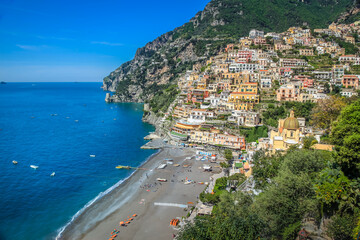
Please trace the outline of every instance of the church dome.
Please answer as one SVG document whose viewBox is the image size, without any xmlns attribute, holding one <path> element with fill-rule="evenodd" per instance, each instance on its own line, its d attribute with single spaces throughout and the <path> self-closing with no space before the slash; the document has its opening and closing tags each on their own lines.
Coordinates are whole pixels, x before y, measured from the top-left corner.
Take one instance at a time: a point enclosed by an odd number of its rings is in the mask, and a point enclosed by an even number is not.
<svg viewBox="0 0 360 240">
<path fill-rule="evenodd" d="M 292 110 L 290 113 L 290 117 L 286 118 L 284 122 L 284 126 L 283 124 L 284 129 L 293 130 L 295 130 L 299 128 L 299 124 L 298 120 L 294 117 L 294 113 Z"/>
</svg>

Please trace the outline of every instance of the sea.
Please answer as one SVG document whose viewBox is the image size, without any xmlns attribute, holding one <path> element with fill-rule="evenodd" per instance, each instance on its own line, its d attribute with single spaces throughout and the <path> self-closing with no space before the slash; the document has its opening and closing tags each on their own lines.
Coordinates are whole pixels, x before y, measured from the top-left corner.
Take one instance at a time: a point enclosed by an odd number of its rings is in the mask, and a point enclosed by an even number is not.
<svg viewBox="0 0 360 240">
<path fill-rule="evenodd" d="M 152 125 L 142 122 L 143 105 L 138 103 L 105 103 L 105 93 L 101 88 L 102 83 L 9 83 L 0 85 L 0 240 L 40 240 L 54 239 L 58 233 L 76 214 L 80 212 L 95 199 L 101 197 L 103 193 L 130 176 L 134 170 L 121 170 L 114 168 L 118 165 L 140 166 L 155 150 L 141 150 L 140 147 L 147 142 L 142 138 L 155 129 Z M 30 165 L 39 166 L 34 170 Z M 11 161 L 18 161 L 15 166 Z M 50 176 L 54 171 L 56 176 Z"/>
</svg>

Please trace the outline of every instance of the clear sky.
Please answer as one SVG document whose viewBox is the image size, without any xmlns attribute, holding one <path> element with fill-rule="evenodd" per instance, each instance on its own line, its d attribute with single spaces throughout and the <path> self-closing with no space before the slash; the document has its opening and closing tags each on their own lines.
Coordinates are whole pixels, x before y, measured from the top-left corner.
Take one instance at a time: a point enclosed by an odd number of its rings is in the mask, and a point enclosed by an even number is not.
<svg viewBox="0 0 360 240">
<path fill-rule="evenodd" d="M 184 24 L 199 11 L 203 9 L 210 0 L 116 0 L 30 0 L 0 0 L 0 81 L 13 82 L 51 82 L 76 81 L 89 82 L 100 81 L 112 71 L 126 61 L 131 60 L 137 49 L 164 33 Z"/>
</svg>

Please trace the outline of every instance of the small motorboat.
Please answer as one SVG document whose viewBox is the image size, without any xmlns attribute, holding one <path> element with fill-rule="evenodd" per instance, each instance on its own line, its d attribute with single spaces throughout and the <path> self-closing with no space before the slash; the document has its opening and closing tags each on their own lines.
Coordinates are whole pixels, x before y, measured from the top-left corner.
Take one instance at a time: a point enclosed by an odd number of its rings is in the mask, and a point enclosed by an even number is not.
<svg viewBox="0 0 360 240">
<path fill-rule="evenodd" d="M 184 183 L 185 185 L 192 184 L 194 182 L 191 180 L 186 180 Z"/>
<path fill-rule="evenodd" d="M 40 167 L 35 165 L 30 165 L 31 168 L 36 169 Z"/>
<path fill-rule="evenodd" d="M 90 155 L 90 157 L 96 157 L 96 155 Z"/>
<path fill-rule="evenodd" d="M 167 179 L 163 178 L 158 178 L 155 180 L 162 182 L 167 182 Z"/>
<path fill-rule="evenodd" d="M 162 165 L 158 166 L 158 169 L 163 169 L 168 165 L 166 164 L 160 164 Z"/>
<path fill-rule="evenodd" d="M 14 160 L 11 162 L 15 165 L 19 163 L 18 162 Z"/>
<path fill-rule="evenodd" d="M 55 176 L 55 172 L 54 172 L 49 176 L 54 177 Z"/>
<path fill-rule="evenodd" d="M 132 167 L 128 166 L 125 166 L 119 165 L 115 167 L 118 169 L 129 169 Z"/>
</svg>

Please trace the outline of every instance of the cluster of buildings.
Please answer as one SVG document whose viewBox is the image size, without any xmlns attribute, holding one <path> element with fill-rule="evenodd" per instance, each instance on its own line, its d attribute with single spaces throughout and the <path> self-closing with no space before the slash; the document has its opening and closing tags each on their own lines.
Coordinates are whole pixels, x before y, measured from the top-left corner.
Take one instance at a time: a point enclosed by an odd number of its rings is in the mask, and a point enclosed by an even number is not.
<svg viewBox="0 0 360 240">
<path fill-rule="evenodd" d="M 333 23 L 326 29 L 318 29 L 312 30 L 293 26 L 283 33 L 265 33 L 256 29 L 251 30 L 248 37 L 241 38 L 237 44 L 229 44 L 219 55 L 209 58 L 201 70 L 187 71 L 179 81 L 178 86 L 181 91 L 175 102 L 176 104 L 166 113 L 167 117 L 171 116 L 175 123 L 171 128 L 171 137 L 193 144 L 200 144 L 216 146 L 238 150 L 246 149 L 245 138 L 229 130 L 226 126 L 231 125 L 249 127 L 261 126 L 261 113 L 257 105 L 262 102 L 281 102 L 286 101 L 309 102 L 317 102 L 327 98 L 330 91 L 337 86 L 341 89 L 341 95 L 347 97 L 356 96 L 359 89 L 359 75 L 354 74 L 354 70 L 360 63 L 360 57 L 353 55 L 345 55 L 345 50 L 336 41 L 330 40 L 324 36 L 332 36 L 355 45 L 357 40 L 354 36 L 360 32 L 360 25 L 356 23 L 348 25 L 341 24 L 337 25 Z M 286 119 L 279 121 L 278 131 L 271 131 L 269 140 L 261 143 L 269 149 L 278 150 L 285 150 L 292 145 L 301 143 L 305 121 L 295 118 L 291 115 Z M 335 64 L 332 65 L 320 64 L 324 54 Z"/>
</svg>

